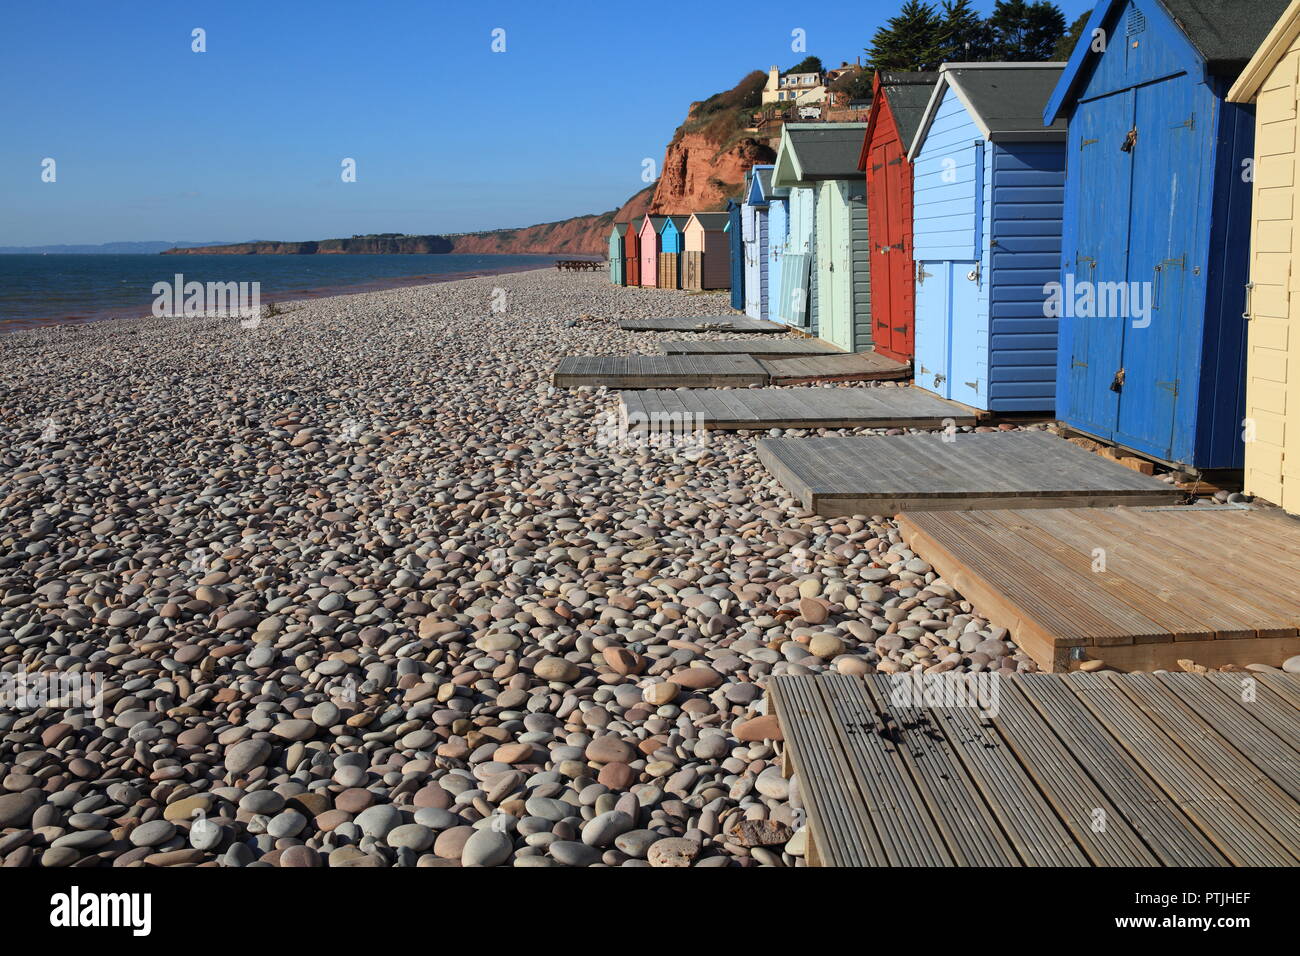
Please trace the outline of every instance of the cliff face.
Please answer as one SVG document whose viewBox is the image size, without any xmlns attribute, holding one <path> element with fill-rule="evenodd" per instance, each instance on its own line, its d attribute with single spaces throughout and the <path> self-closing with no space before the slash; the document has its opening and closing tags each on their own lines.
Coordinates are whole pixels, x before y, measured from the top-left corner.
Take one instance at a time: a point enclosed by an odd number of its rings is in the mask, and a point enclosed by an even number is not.
<svg viewBox="0 0 1300 956">
<path fill-rule="evenodd" d="M 744 139 L 722 149 L 704 133 L 687 133 L 675 139 L 667 148 L 662 175 L 658 182 L 650 209 L 651 213 L 673 215 L 725 209 L 728 198 L 736 197 L 742 191 L 746 170 L 753 165 L 772 162 L 775 157 L 769 146 L 752 139 Z"/>
</svg>

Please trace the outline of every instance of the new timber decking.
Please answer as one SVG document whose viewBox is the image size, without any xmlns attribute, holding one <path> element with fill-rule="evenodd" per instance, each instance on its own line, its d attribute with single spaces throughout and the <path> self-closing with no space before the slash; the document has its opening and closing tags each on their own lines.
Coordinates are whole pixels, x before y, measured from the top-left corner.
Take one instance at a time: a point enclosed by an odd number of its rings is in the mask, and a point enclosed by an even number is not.
<svg viewBox="0 0 1300 956">
<path fill-rule="evenodd" d="M 552 383 L 555 387 L 602 386 L 613 388 L 660 388 L 764 385 L 768 380 L 768 372 L 759 361 L 748 355 L 683 355 L 649 356 L 634 355 L 630 356 L 571 356 L 563 358 L 553 374 Z"/>
<path fill-rule="evenodd" d="M 796 358 L 813 355 L 844 355 L 839 349 L 811 338 L 784 337 L 775 339 L 672 340 L 659 343 L 660 352 L 667 355 L 681 354 L 690 355 L 748 354 L 764 359 Z"/>
<path fill-rule="evenodd" d="M 1300 721 L 1295 714 L 1300 679 L 1284 674 L 1079 674 L 941 675 L 938 680 L 882 675 L 779 676 L 769 680 L 768 694 L 783 731 L 785 772 L 798 774 L 809 827 L 808 863 L 834 866 L 1300 866 Z"/>
<path fill-rule="evenodd" d="M 1083 507 L 1129 504 L 1176 504 L 1182 496 L 1168 484 L 1138 473 L 1045 432 L 992 432 L 960 434 L 767 439 L 758 443 L 758 456 L 777 480 L 804 506 L 823 515 L 893 515 L 904 510 L 963 510 L 980 508 Z"/>
<path fill-rule="evenodd" d="M 1122 671 L 1174 668 L 1184 659 L 1208 667 L 1257 663 L 1277 665 L 1300 650 L 1300 523 L 1277 513 L 1247 509 L 1127 508 L 952 512 L 905 512 L 897 519 L 905 542 L 995 625 L 1007 628 L 1015 642 L 1046 671 L 1066 671 L 1090 659 Z"/>
<path fill-rule="evenodd" d="M 609 356 L 571 356 L 563 358 L 553 374 L 552 382 L 556 387 L 601 386 L 612 388 L 667 388 L 788 384 L 821 381 L 847 382 L 896 378 L 907 374 L 907 366 L 869 352 L 858 355 L 813 355 L 769 361 L 748 353 L 692 354 Z"/>
<path fill-rule="evenodd" d="M 620 328 L 626 331 L 703 332 L 716 331 L 728 331 L 754 333 L 784 333 L 790 331 L 790 326 L 742 315 L 723 316 L 665 317 L 642 319 L 626 319 L 619 322 Z"/>
<path fill-rule="evenodd" d="M 923 428 L 976 423 L 975 415 L 967 408 L 910 387 L 848 388 L 807 388 L 735 389 L 681 389 L 670 391 L 628 391 L 621 394 L 622 412 L 626 419 L 653 423 L 659 416 L 688 414 L 699 428 L 726 430 L 782 428 L 912 427 Z"/>
<path fill-rule="evenodd" d="M 849 354 L 821 355 L 780 359 L 764 357 L 762 363 L 769 373 L 771 385 L 789 385 L 820 381 L 866 381 L 904 378 L 910 376 L 910 365 L 896 361 L 873 351 Z"/>
</svg>

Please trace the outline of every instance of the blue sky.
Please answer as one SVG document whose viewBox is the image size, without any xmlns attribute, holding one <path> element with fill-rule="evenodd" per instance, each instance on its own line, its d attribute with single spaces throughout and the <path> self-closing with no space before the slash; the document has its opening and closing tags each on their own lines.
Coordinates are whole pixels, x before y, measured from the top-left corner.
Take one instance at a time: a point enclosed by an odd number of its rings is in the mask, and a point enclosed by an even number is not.
<svg viewBox="0 0 1300 956">
<path fill-rule="evenodd" d="M 14 2 L 0 12 L 0 246 L 140 240 L 314 239 L 373 232 L 440 233 L 525 225 L 614 208 L 641 187 L 642 159 L 658 161 L 690 102 L 732 86 L 749 70 L 791 66 L 804 55 L 791 50 L 791 30 L 806 30 L 807 51 L 831 65 L 859 56 L 877 27 L 896 12 L 901 0 L 823 0 L 810 7 L 773 2 L 686 4 L 688 26 L 674 24 L 661 3 L 515 2 L 215 0 L 109 0 Z M 1087 0 L 1057 0 L 1069 20 L 1091 7 Z M 57 182 L 41 182 L 41 162 L 48 156 L 57 162 Z M 341 182 L 343 158 L 356 159 L 357 182 Z M 207 53 L 192 53 L 192 29 L 206 30 Z M 493 29 L 505 29 L 505 52 L 492 52 Z"/>
</svg>

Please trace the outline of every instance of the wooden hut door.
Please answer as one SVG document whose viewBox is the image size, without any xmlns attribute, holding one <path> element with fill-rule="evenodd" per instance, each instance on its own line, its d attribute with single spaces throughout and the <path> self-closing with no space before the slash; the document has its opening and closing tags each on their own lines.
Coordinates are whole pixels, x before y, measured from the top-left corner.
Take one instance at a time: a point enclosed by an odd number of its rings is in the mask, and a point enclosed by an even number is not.
<svg viewBox="0 0 1300 956">
<path fill-rule="evenodd" d="M 1131 152 L 1133 167 L 1132 208 L 1129 242 L 1129 306 L 1124 327 L 1122 362 L 1124 380 L 1120 389 L 1116 441 L 1157 456 L 1172 459 L 1176 418 L 1180 410 L 1180 396 L 1196 395 L 1196 382 L 1180 381 L 1180 363 L 1197 344 L 1201 333 L 1201 318 L 1187 314 L 1192 284 L 1203 281 L 1192 274 L 1191 259 L 1200 230 L 1209 228 L 1199 200 L 1202 172 L 1214 147 L 1206 133 L 1211 117 L 1193 115 L 1196 85 L 1185 75 L 1137 89 L 1135 107 L 1136 141 Z M 1182 410 L 1191 407 L 1183 397 Z"/>
<path fill-rule="evenodd" d="M 1068 365 L 1069 408 L 1061 410 L 1073 424 L 1104 439 L 1114 439 L 1120 394 L 1111 387 L 1121 366 L 1125 320 L 1095 316 L 1089 302 L 1095 302 L 1095 292 L 1101 283 L 1126 283 L 1128 276 L 1128 234 L 1130 226 L 1131 153 L 1122 148 L 1132 121 L 1133 91 L 1124 91 L 1086 105 L 1077 112 L 1071 132 L 1073 152 L 1067 161 L 1078 168 L 1074 249 L 1065 249 L 1062 276 L 1061 326 L 1070 329 Z"/>
<path fill-rule="evenodd" d="M 873 147 L 869 168 L 871 237 L 870 267 L 874 334 L 873 342 L 875 349 L 900 361 L 910 361 L 913 350 L 913 326 L 909 314 L 909 291 L 913 281 L 911 251 L 907 246 L 903 217 L 910 214 L 910 201 L 903 150 L 896 138 Z"/>
</svg>

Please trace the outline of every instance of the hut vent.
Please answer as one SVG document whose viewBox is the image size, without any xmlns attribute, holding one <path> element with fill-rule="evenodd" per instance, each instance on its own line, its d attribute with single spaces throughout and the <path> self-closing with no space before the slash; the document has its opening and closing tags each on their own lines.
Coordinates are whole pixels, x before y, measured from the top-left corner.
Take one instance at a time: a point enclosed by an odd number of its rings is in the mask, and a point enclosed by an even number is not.
<svg viewBox="0 0 1300 956">
<path fill-rule="evenodd" d="M 1139 9 L 1135 8 L 1130 10 L 1127 21 L 1126 36 L 1131 37 L 1145 31 L 1147 23 L 1145 14 Z"/>
</svg>

